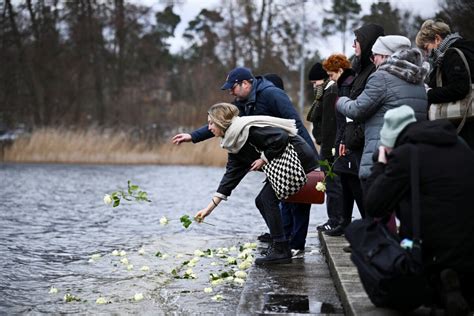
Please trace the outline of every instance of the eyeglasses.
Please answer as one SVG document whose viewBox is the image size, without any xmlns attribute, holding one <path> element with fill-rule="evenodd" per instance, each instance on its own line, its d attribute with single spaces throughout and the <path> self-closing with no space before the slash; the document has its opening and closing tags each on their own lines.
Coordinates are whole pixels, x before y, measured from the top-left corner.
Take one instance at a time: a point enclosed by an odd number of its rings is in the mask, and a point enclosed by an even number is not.
<svg viewBox="0 0 474 316">
<path fill-rule="evenodd" d="M 230 89 L 231 92 L 235 91 L 234 90 L 237 86 L 241 86 L 243 82 L 241 81 L 242 82 L 238 82 L 233 85 Z"/>
</svg>

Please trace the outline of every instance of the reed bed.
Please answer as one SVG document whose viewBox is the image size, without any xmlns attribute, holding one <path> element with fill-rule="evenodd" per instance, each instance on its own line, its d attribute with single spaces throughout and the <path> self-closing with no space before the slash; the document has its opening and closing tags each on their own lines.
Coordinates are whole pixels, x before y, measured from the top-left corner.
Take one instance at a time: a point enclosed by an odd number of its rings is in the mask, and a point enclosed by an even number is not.
<svg viewBox="0 0 474 316">
<path fill-rule="evenodd" d="M 33 163 L 59 163 L 88 164 L 169 164 L 192 165 L 224 166 L 228 157 L 226 151 L 220 148 L 218 139 L 213 139 L 196 144 L 186 143 L 178 146 L 171 144 L 169 140 L 162 144 L 148 145 L 144 142 L 135 142 L 130 139 L 128 133 L 122 132 L 101 131 L 94 129 L 79 131 L 51 128 L 43 128 L 35 131 L 30 135 L 19 138 L 10 146 L 4 149 L 3 161 L 8 162 Z"/>
</svg>

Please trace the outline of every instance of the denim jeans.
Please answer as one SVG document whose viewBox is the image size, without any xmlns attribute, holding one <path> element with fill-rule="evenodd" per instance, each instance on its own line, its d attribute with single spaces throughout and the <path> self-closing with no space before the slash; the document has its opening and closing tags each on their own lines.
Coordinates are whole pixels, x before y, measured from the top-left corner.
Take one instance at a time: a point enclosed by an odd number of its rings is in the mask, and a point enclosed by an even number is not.
<svg viewBox="0 0 474 316">
<path fill-rule="evenodd" d="M 283 221 L 283 225 L 286 237 L 290 240 L 290 245 L 291 249 L 304 249 L 308 230 L 311 204 L 291 203 L 285 202 L 281 202 L 280 206 Z"/>
</svg>

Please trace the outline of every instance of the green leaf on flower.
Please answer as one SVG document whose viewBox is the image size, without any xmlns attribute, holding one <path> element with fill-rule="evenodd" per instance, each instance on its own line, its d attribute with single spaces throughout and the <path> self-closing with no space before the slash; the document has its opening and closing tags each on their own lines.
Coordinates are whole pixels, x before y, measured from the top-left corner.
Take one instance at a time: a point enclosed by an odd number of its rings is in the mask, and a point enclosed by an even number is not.
<svg viewBox="0 0 474 316">
<path fill-rule="evenodd" d="M 157 252 L 156 252 L 155 256 L 158 257 L 162 257 L 162 253 L 159 251 Z"/>
<path fill-rule="evenodd" d="M 182 223 L 183 227 L 187 229 L 192 223 L 192 222 L 189 215 L 184 215 L 180 217 L 180 222 Z"/>
<path fill-rule="evenodd" d="M 179 277 L 177 270 L 178 269 L 173 269 L 171 272 L 172 275 L 176 277 Z"/>
<path fill-rule="evenodd" d="M 319 163 L 321 167 L 325 167 L 328 171 L 329 170 L 331 169 L 331 165 L 329 164 L 328 160 L 318 160 Z"/>
<path fill-rule="evenodd" d="M 186 262 L 185 260 L 182 264 L 182 266 L 183 266 L 187 265 L 190 261 L 188 259 Z"/>
<path fill-rule="evenodd" d="M 213 254 L 212 250 L 210 249 L 206 249 L 208 250 L 203 251 L 205 255 L 210 256 Z"/>
</svg>

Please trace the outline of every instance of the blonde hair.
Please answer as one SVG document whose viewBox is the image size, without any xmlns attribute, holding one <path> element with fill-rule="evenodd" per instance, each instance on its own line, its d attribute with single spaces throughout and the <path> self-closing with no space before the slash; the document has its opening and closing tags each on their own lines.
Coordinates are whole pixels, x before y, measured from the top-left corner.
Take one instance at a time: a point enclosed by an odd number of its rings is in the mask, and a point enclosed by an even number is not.
<svg viewBox="0 0 474 316">
<path fill-rule="evenodd" d="M 440 20 L 436 20 L 428 19 L 422 25 L 416 37 L 416 44 L 419 48 L 424 49 L 424 47 L 427 43 L 431 43 L 435 41 L 435 36 L 438 35 L 443 39 L 452 32 L 448 24 Z"/>
<path fill-rule="evenodd" d="M 233 118 L 239 114 L 239 109 L 235 105 L 228 103 L 218 103 L 213 105 L 209 108 L 208 113 L 210 120 L 225 131 L 230 125 Z"/>
<path fill-rule="evenodd" d="M 327 72 L 328 71 L 336 72 L 340 70 L 338 69 L 343 69 L 343 70 L 351 68 L 351 63 L 345 55 L 341 54 L 332 54 L 324 61 L 322 65 L 324 70 Z"/>
</svg>

